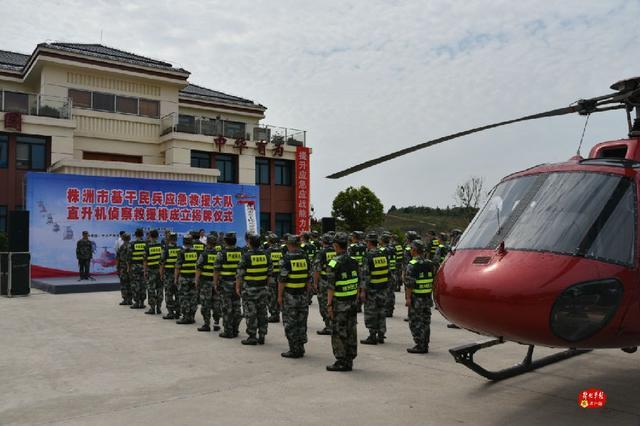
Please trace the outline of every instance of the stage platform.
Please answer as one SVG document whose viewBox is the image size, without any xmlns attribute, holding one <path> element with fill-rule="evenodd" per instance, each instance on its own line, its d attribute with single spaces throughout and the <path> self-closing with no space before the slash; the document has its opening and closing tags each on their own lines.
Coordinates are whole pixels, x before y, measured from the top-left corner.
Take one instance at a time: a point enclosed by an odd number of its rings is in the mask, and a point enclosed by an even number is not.
<svg viewBox="0 0 640 426">
<path fill-rule="evenodd" d="M 120 285 L 118 275 L 103 275 L 94 277 L 95 280 L 85 280 L 79 281 L 77 277 L 67 277 L 45 278 L 32 279 L 32 283 L 31 287 L 45 291 L 54 294 L 83 293 L 94 292 L 111 291 L 120 290 Z"/>
</svg>

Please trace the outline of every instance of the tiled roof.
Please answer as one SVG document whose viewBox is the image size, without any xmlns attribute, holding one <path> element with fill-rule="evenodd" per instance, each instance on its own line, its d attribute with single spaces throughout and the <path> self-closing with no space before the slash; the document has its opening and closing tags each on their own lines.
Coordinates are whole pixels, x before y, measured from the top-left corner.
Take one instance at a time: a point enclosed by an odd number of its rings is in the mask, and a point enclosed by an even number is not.
<svg viewBox="0 0 640 426">
<path fill-rule="evenodd" d="M 0 50 L 0 69 L 15 71 L 21 71 L 28 61 L 31 56 L 20 53 Z"/>
<path fill-rule="evenodd" d="M 42 43 L 37 46 L 46 48 L 95 57 L 135 65 L 161 69 L 164 70 L 187 73 L 189 72 L 181 68 L 175 68 L 169 63 L 138 55 L 99 44 L 90 44 L 68 43 L 54 42 L 56 43 Z"/>
<path fill-rule="evenodd" d="M 180 96 L 209 101 L 213 101 L 238 105 L 262 109 L 267 109 L 263 106 L 258 104 L 251 100 L 227 94 L 192 84 L 190 84 L 180 91 Z"/>
</svg>

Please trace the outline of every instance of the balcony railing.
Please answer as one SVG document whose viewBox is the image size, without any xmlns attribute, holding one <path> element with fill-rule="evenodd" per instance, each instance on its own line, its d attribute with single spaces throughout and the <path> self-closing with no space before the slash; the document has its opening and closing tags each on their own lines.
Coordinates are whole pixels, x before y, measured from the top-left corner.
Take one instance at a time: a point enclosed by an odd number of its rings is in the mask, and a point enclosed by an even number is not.
<svg viewBox="0 0 640 426">
<path fill-rule="evenodd" d="M 161 135 L 176 132 L 213 136 L 222 135 L 226 137 L 236 139 L 241 137 L 255 142 L 262 141 L 270 142 L 276 144 L 286 144 L 296 146 L 306 146 L 306 131 L 276 126 L 266 125 L 260 125 L 253 128 L 251 132 L 244 123 L 227 121 L 204 117 L 198 117 L 180 114 L 172 113 L 161 118 Z"/>
<path fill-rule="evenodd" d="M 12 91 L 0 90 L 0 111 L 7 112 L 19 112 L 23 114 L 56 118 L 71 119 L 71 100 L 66 97 L 61 97 L 39 94 L 32 94 Z"/>
</svg>

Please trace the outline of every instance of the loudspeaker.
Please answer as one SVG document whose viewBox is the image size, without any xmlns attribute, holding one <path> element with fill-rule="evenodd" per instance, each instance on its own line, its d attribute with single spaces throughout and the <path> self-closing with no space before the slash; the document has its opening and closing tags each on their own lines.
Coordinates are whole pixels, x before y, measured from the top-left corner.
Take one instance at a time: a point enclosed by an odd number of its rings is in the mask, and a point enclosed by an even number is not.
<svg viewBox="0 0 640 426">
<path fill-rule="evenodd" d="M 30 294 L 30 254 L 14 253 L 0 255 L 0 294 L 10 296 L 21 296 Z"/>
<path fill-rule="evenodd" d="M 333 231 L 335 232 L 336 228 L 336 222 L 335 218 L 331 217 L 325 217 L 321 219 L 322 231 L 323 234 L 328 232 Z"/>
<path fill-rule="evenodd" d="M 10 211 L 8 217 L 8 230 L 9 252 L 29 252 L 29 211 Z"/>
</svg>

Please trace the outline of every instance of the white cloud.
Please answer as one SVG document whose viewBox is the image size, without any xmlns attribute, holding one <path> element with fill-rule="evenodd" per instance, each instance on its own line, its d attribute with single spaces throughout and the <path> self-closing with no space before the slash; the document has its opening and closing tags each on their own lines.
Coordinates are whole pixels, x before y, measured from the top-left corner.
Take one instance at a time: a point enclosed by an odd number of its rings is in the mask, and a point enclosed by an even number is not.
<svg viewBox="0 0 640 426">
<path fill-rule="evenodd" d="M 249 1 L 60 1 L 42 4 L 3 0 L 3 9 L 12 13 L 0 29 L 1 49 L 31 52 L 37 42 L 48 40 L 99 42 L 101 29 L 105 44 L 168 61 L 192 71 L 192 82 L 256 100 L 268 107 L 267 123 L 306 129 L 314 154 L 312 166 L 313 202 L 320 215 L 328 215 L 334 194 L 348 185 L 367 185 L 381 197 L 385 206 L 417 204 L 444 206 L 451 203 L 455 186 L 471 175 L 484 176 L 489 184 L 495 184 L 502 176 L 538 163 L 565 160 L 575 152 L 583 123 L 583 117 L 566 117 L 516 125 L 468 137 L 402 158 L 338 181 L 323 179 L 327 174 L 387 152 L 462 129 L 566 105 L 579 98 L 601 95 L 613 81 L 637 74 L 640 3 L 628 1 L 436 1 L 330 0 L 321 2 L 293 0 Z M 592 117 L 585 141 L 585 148 L 600 140 L 623 137 L 626 132 L 624 116 L 614 112 Z"/>
</svg>

